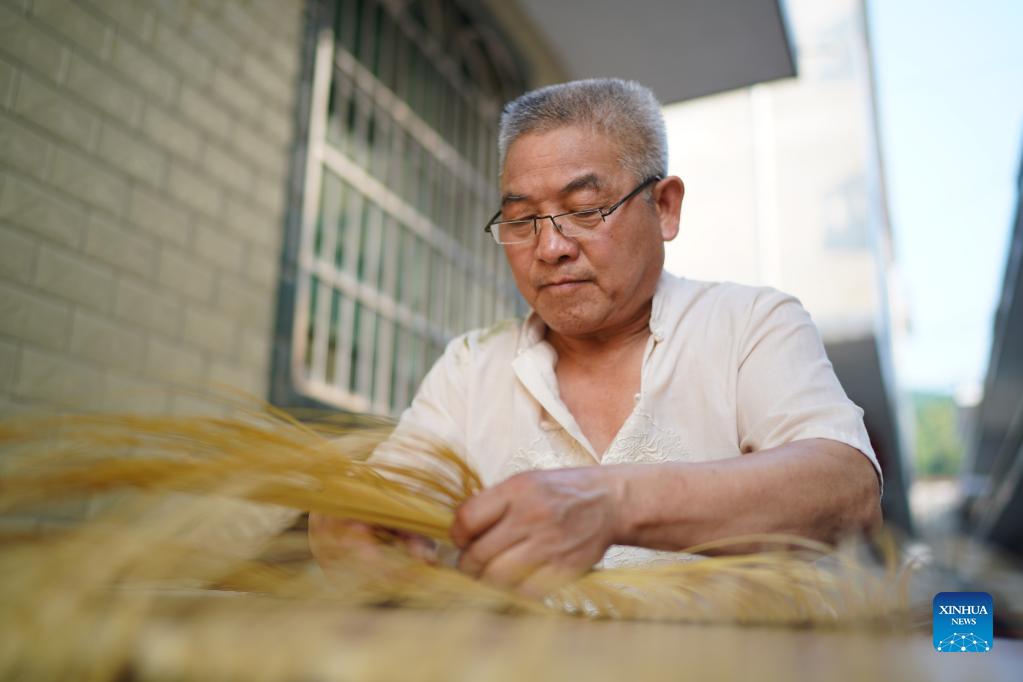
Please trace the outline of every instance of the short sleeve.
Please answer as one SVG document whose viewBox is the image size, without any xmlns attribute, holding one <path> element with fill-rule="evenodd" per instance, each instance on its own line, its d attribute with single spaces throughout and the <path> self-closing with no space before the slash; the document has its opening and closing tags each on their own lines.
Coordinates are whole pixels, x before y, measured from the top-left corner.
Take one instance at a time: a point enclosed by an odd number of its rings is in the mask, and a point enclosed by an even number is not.
<svg viewBox="0 0 1023 682">
<path fill-rule="evenodd" d="M 423 379 L 410 406 L 403 412 L 391 437 L 375 449 L 371 457 L 373 461 L 392 464 L 417 465 L 415 450 L 409 446 L 420 441 L 425 446 L 444 445 L 466 460 L 466 410 L 467 372 L 470 351 L 467 336 L 462 335 L 451 341 Z"/>
<path fill-rule="evenodd" d="M 817 329 L 809 315 L 797 299 L 772 289 L 763 289 L 752 304 L 747 327 L 739 343 L 736 392 L 739 444 L 741 451 L 747 453 L 779 446 L 792 441 L 813 438 L 827 438 L 848 444 L 863 453 L 871 461 L 881 481 L 881 472 L 863 422 L 863 411 L 847 397 L 834 372 Z"/>
</svg>

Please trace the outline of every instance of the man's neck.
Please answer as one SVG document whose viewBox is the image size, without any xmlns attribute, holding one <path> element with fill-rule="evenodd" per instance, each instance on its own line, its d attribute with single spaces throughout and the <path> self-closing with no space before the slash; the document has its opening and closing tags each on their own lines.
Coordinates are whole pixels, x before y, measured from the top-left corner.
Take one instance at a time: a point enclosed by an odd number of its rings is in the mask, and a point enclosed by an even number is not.
<svg viewBox="0 0 1023 682">
<path fill-rule="evenodd" d="M 563 335 L 548 327 L 545 338 L 554 348 L 558 354 L 559 363 L 567 362 L 583 367 L 600 366 L 611 362 L 635 349 L 637 345 L 645 345 L 650 333 L 649 327 L 652 305 L 652 299 L 642 306 L 632 318 L 610 329 L 583 335 Z"/>
</svg>

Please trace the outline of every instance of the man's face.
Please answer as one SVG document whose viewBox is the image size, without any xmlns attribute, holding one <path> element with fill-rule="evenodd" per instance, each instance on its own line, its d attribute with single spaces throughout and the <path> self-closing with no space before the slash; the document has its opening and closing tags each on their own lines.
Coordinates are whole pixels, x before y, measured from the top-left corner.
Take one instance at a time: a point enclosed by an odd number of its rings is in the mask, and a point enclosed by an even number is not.
<svg viewBox="0 0 1023 682">
<path fill-rule="evenodd" d="M 655 203 L 648 202 L 646 190 L 616 209 L 594 235 L 578 240 L 563 237 L 547 219 L 540 222 L 537 242 L 503 247 L 521 294 L 553 331 L 566 336 L 600 336 L 613 333 L 646 315 L 665 259 L 663 243 L 677 234 L 682 185 L 676 177 L 651 185 Z M 607 207 L 618 201 L 641 181 L 620 166 L 617 147 L 611 139 L 586 127 L 569 126 L 546 132 L 522 135 L 508 149 L 502 176 L 503 220 Z"/>
</svg>

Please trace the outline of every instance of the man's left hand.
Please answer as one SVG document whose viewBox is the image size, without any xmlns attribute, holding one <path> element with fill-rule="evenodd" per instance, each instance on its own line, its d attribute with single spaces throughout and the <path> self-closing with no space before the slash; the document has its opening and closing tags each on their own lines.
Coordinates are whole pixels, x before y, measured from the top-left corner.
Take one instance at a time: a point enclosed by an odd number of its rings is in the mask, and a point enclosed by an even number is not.
<svg viewBox="0 0 1023 682">
<path fill-rule="evenodd" d="M 451 532 L 452 539 L 462 551 L 458 568 L 480 579 L 536 596 L 542 596 L 558 585 L 588 571 L 614 542 L 619 530 L 621 482 L 610 476 L 606 467 L 581 468 L 526 472 L 513 477 L 472 497 L 458 508 Z"/>
</svg>

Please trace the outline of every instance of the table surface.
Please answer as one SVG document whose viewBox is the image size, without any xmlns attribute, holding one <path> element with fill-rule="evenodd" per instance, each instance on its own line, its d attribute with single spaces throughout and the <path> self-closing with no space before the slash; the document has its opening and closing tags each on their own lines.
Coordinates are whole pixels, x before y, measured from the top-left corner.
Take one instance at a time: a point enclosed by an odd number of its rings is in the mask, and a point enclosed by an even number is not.
<svg viewBox="0 0 1023 682">
<path fill-rule="evenodd" d="M 617 681 L 685 679 L 792 680 L 1018 680 L 1023 679 L 1023 641 L 996 638 L 992 651 L 984 653 L 939 653 L 933 649 L 929 626 L 916 631 L 860 628 L 840 630 L 577 620 L 563 617 L 511 616 L 474 611 L 445 611 L 398 608 L 324 608 L 286 616 L 263 617 L 248 605 L 241 604 L 174 633 L 174 629 L 152 627 L 137 649 L 135 667 L 144 680 L 172 670 L 186 677 L 203 676 L 229 677 L 248 670 L 259 670 L 264 679 L 492 680 L 613 680 Z"/>
</svg>

